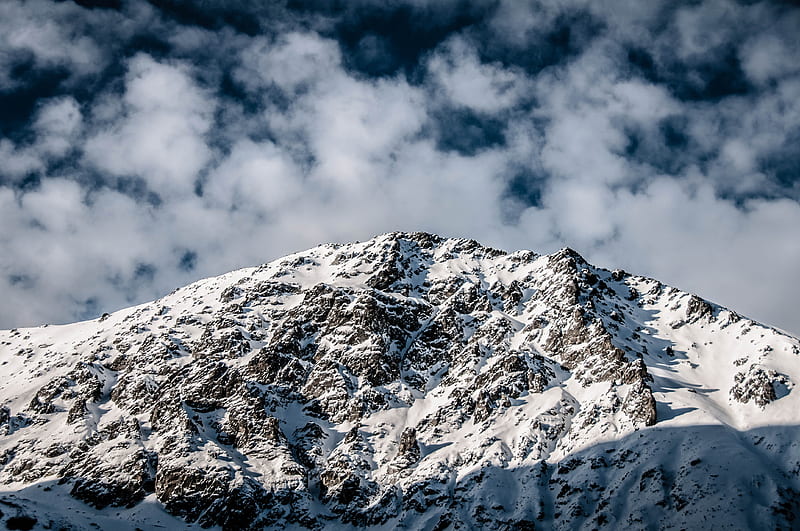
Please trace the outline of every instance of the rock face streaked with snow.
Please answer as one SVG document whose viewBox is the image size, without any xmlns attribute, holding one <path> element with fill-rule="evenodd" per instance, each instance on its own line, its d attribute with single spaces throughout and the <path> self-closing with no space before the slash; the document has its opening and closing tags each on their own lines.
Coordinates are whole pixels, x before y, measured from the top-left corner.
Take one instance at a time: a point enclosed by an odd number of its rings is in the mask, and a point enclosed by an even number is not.
<svg viewBox="0 0 800 531">
<path fill-rule="evenodd" d="M 321 246 L 268 264 L 197 282 L 156 301 L 89 322 L 0 332 L 0 510 L 5 517 L 35 517 L 37 525 L 126 528 L 218 526 L 224 529 L 376 527 L 394 529 L 674 528 L 788 529 L 800 526 L 800 393 L 792 389 L 800 379 L 800 343 L 794 338 L 651 279 L 593 267 L 569 248 L 545 257 L 528 251 L 509 254 L 465 240 L 447 240 L 425 233 L 391 233 L 360 244 Z"/>
</svg>

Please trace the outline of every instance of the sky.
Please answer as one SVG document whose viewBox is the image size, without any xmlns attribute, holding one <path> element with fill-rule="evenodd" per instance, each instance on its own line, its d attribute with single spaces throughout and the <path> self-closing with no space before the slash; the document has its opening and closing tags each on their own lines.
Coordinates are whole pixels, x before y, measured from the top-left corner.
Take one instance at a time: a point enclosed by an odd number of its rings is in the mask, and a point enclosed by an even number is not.
<svg viewBox="0 0 800 531">
<path fill-rule="evenodd" d="M 265 262 L 321 243 L 354 241 L 395 230 L 425 230 L 449 237 L 467 237 L 505 250 L 527 249 L 546 254 L 569 245 L 594 264 L 651 276 L 774 326 L 800 335 L 800 34 L 800 4 L 791 1 L 487 0 L 291 0 L 264 2 L 237 0 L 3 0 L 0 4 L 0 328 L 72 322 L 156 298 L 198 279 Z"/>
</svg>

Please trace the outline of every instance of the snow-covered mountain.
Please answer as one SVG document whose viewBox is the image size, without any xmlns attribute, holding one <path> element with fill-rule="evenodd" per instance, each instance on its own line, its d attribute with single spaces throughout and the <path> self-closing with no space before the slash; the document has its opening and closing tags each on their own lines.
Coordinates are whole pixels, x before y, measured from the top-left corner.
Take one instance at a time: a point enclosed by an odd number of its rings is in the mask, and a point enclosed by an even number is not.
<svg viewBox="0 0 800 531">
<path fill-rule="evenodd" d="M 466 240 L 444 239 L 425 233 L 390 233 L 364 243 L 324 245 L 268 264 L 197 282 L 159 300 L 87 322 L 0 332 L 0 513 L 9 525 L 56 529 L 258 528 L 555 529 L 633 528 L 790 529 L 800 526 L 800 391 L 800 342 L 795 338 L 652 279 L 594 267 L 569 248 L 543 257 L 527 250 L 509 254 Z"/>
</svg>

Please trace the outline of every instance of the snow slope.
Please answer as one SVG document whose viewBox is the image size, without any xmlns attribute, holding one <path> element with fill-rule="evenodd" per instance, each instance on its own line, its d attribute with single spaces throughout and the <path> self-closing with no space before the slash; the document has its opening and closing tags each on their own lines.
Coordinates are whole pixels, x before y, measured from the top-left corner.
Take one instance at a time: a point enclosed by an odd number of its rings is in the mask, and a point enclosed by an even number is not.
<svg viewBox="0 0 800 531">
<path fill-rule="evenodd" d="M 620 527 L 650 529 L 713 528 L 795 528 L 800 510 L 799 418 L 800 342 L 795 338 L 652 279 L 593 267 L 569 248 L 543 257 L 527 250 L 509 254 L 466 240 L 449 240 L 425 233 L 390 233 L 360 244 L 325 245 L 255 268 L 244 269 L 184 287 L 159 300 L 80 324 L 0 331 L 0 509 L 4 518 L 28 515 L 42 528 L 69 524 L 76 528 L 317 528 L 504 529 Z"/>
</svg>

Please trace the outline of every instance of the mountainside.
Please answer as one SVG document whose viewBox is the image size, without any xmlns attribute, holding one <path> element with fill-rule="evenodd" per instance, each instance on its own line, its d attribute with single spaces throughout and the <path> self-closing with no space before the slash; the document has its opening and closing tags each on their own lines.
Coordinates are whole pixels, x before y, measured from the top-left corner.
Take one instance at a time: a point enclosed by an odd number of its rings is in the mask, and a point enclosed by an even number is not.
<svg viewBox="0 0 800 531">
<path fill-rule="evenodd" d="M 325 245 L 264 265 L 197 282 L 159 300 L 81 323 L 0 332 L 0 511 L 4 522 L 13 517 L 37 528 L 260 528 L 553 529 L 633 528 L 790 529 L 800 526 L 800 391 L 800 341 L 653 279 L 592 267 L 570 248 L 543 257 L 527 250 L 509 254 L 466 240 L 443 239 L 426 233 L 390 233 L 364 243 Z"/>
</svg>

